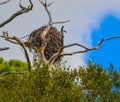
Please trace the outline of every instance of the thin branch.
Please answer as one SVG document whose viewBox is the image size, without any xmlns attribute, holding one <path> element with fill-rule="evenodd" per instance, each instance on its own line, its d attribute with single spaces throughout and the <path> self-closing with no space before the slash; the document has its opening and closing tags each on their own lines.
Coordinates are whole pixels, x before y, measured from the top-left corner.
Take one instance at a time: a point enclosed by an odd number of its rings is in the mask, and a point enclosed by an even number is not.
<svg viewBox="0 0 120 102">
<path fill-rule="evenodd" d="M 28 34 L 22 37 L 19 38 L 22 39 L 23 39 L 29 36 L 31 34 Z"/>
<path fill-rule="evenodd" d="M 19 44 L 19 43 L 10 39 L 5 39 L 5 40 L 10 42 L 14 44 Z"/>
<path fill-rule="evenodd" d="M 44 0 L 39 0 L 39 1 L 44 7 L 48 15 L 49 19 L 48 25 L 51 26 L 52 26 L 52 17 L 50 12 L 48 8 L 49 6 L 53 4 L 54 3 L 51 3 L 47 4 L 47 0 L 45 0 L 45 2 L 42 1 Z"/>
<path fill-rule="evenodd" d="M 18 44 L 20 43 L 16 42 L 17 41 L 13 39 L 13 37 L 8 36 L 8 32 L 3 32 L 3 35 L 0 35 L 0 37 L 4 38 L 5 40 L 10 42 L 14 44 Z"/>
<path fill-rule="evenodd" d="M 48 8 L 49 6 L 53 4 L 53 2 L 51 3 L 47 3 L 47 0 L 40 0 L 38 1 L 42 4 L 45 9 L 48 15 L 49 19 L 49 20 L 48 24 L 46 28 L 43 32 L 42 37 L 43 39 L 47 39 L 45 38 L 47 37 L 49 33 L 48 33 L 50 29 L 53 25 L 54 24 L 58 24 L 70 22 L 70 20 L 63 21 L 57 22 L 53 22 L 51 14 Z"/>
<path fill-rule="evenodd" d="M 47 39 L 48 33 L 53 24 L 52 25 L 53 20 L 52 22 L 52 17 L 50 12 L 48 8 L 51 4 L 52 6 L 52 3 L 47 3 L 47 0 L 42 1 L 44 0 L 40 0 L 38 1 L 42 4 L 46 11 L 48 15 L 49 19 L 49 21 L 46 27 L 43 31 L 41 35 L 41 37 L 43 40 Z"/>
<path fill-rule="evenodd" d="M 11 72 L 7 72 L 0 74 L 0 78 L 1 77 L 11 74 L 24 74 L 26 72 L 19 72 L 13 71 Z"/>
<path fill-rule="evenodd" d="M 88 48 L 81 44 L 77 43 L 72 43 L 74 44 L 70 44 L 62 47 L 64 48 L 62 49 L 74 46 L 78 46 L 88 50 L 90 48 Z"/>
<path fill-rule="evenodd" d="M 75 43 L 64 46 L 61 47 L 58 52 L 53 55 L 48 62 L 48 63 L 53 64 L 56 59 L 60 57 L 66 56 L 70 56 L 75 54 L 84 53 L 90 51 L 97 50 L 101 48 L 101 45 L 104 44 L 102 43 L 106 41 L 115 39 L 120 38 L 120 36 L 115 36 L 117 37 L 105 38 L 101 40 L 100 41 L 97 46 L 93 47 L 94 48 L 89 48 L 81 44 Z M 74 52 L 67 53 L 63 52 L 62 53 L 63 49 L 68 48 L 73 46 L 78 46 L 84 49 L 85 50 L 72 51 Z"/>
<path fill-rule="evenodd" d="M 0 3 L 0 5 L 7 4 L 9 1 L 10 3 L 10 0 L 6 0 L 6 1 Z"/>
<path fill-rule="evenodd" d="M 64 55 L 62 54 L 68 55 L 66 54 L 71 55 L 74 53 L 68 53 L 70 54 L 66 53 L 68 54 L 62 53 L 63 49 L 68 48 L 74 46 L 78 46 L 83 48 L 87 50 L 88 50 L 90 49 L 81 44 L 75 43 L 72 44 L 68 44 L 70 45 L 63 46 L 59 49 L 57 53 L 56 53 L 49 59 L 48 63 L 52 63 L 59 57 Z"/>
<path fill-rule="evenodd" d="M 8 41 L 13 43 L 16 44 L 20 45 L 23 49 L 25 53 L 25 55 L 28 65 L 28 70 L 31 71 L 31 64 L 29 56 L 26 48 L 24 44 L 19 38 L 15 37 L 16 36 L 10 37 L 8 34 L 8 32 L 3 32 L 3 36 L 0 36 L 3 38 Z"/>
<path fill-rule="evenodd" d="M 49 64 L 53 64 L 58 57 L 59 59 L 59 57 L 62 52 L 64 48 L 64 46 L 61 46 L 61 47 L 58 51 L 57 53 L 53 54 L 53 57 L 52 55 L 48 62 Z"/>
<path fill-rule="evenodd" d="M 10 48 L 8 47 L 3 47 L 5 48 L 0 48 L 0 51 L 8 50 Z"/>
<path fill-rule="evenodd" d="M 109 38 L 104 38 L 99 42 L 98 43 L 99 47 L 104 41 L 111 40 L 115 39 L 120 38 L 120 36 L 117 36 Z"/>
<path fill-rule="evenodd" d="M 21 5 L 21 0 L 19 6 L 21 9 L 22 10 L 20 10 L 15 13 L 10 17 L 6 20 L 0 24 L 0 29 L 2 27 L 10 22 L 18 16 L 23 14 L 24 13 L 28 13 L 31 9 L 32 11 L 33 5 L 31 0 L 29 0 L 30 5 L 26 8 Z"/>
<path fill-rule="evenodd" d="M 71 21 L 69 20 L 65 20 L 67 21 L 64 21 L 52 22 L 52 24 L 58 24 L 67 23 Z"/>
</svg>

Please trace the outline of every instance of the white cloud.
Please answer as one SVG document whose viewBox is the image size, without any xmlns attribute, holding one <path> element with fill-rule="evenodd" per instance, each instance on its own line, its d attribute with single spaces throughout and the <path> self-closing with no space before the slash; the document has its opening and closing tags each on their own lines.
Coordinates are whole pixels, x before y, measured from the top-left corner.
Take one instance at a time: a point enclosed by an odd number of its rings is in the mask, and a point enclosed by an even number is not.
<svg viewBox="0 0 120 102">
<path fill-rule="evenodd" d="M 70 23 L 64 24 L 65 26 L 65 30 L 69 31 L 67 32 L 69 33 L 65 34 L 65 43 L 68 44 L 74 42 L 76 42 L 84 44 L 87 46 L 92 46 L 91 44 L 92 40 L 91 38 L 92 30 L 98 28 L 101 21 L 103 17 L 110 13 L 114 15 L 119 18 L 120 18 L 120 0 L 47 0 L 50 1 L 55 1 L 51 8 L 51 12 L 53 16 L 54 20 L 58 21 L 61 20 L 65 20 L 70 19 L 71 21 Z M 48 18 L 42 6 L 42 4 L 41 6 L 37 0 L 35 1 L 34 2 L 34 10 L 29 13 L 22 16 L 18 17 L 12 22 L 0 30 L 0 33 L 5 30 L 9 31 L 9 32 L 11 35 L 22 36 L 29 33 L 35 29 L 48 22 Z M 8 4 L 1 7 L 0 8 L 1 15 L 0 16 L 0 22 L 9 16 L 14 12 L 18 10 L 17 5 L 17 3 L 15 3 L 11 2 L 13 3 L 8 3 Z M 84 60 L 87 58 L 86 54 L 81 54 L 83 55 L 79 55 L 69 58 L 69 63 L 73 63 L 71 65 L 85 64 Z M 22 57 L 22 53 L 17 54 L 17 52 L 19 52 L 12 47 L 10 51 L 4 52 L 8 54 L 7 55 L 3 55 L 3 53 L 0 53 L 0 56 L 4 56 L 7 59 L 13 58 L 17 58 L 24 59 L 24 57 Z M 2 46 L 6 46 L 9 44 L 2 40 L 0 40 L 0 42 Z M 12 52 L 16 53 L 16 54 L 10 53 Z M 12 44 L 9 46 L 13 46 Z M 3 8 L 6 7 L 6 9 Z M 21 49 L 19 48 L 18 48 L 19 50 Z"/>
</svg>

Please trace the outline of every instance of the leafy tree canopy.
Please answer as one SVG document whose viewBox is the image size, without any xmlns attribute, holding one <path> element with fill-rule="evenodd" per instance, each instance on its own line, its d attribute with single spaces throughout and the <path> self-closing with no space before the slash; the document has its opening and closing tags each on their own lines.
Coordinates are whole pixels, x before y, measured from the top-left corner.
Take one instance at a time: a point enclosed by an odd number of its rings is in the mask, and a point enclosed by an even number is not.
<svg viewBox="0 0 120 102">
<path fill-rule="evenodd" d="M 49 67 L 49 65 L 44 65 L 44 66 L 30 72 L 27 72 L 23 74 L 11 74 L 0 77 L 0 100 L 2 100 L 2 102 L 120 102 L 120 73 L 114 70 L 114 68 L 111 64 L 109 69 L 107 70 L 100 65 L 90 61 L 89 62 L 86 68 L 81 66 L 77 69 L 72 70 L 68 68 L 63 64 L 52 72 L 51 73 L 48 71 Z M 0 62 L 0 69 L 4 69 L 2 66 L 1 68 L 2 64 L 8 63 L 5 65 L 8 65 L 8 69 L 12 66 L 18 70 L 18 66 L 21 69 L 25 70 L 26 68 L 26 63 L 16 60 L 4 61 L 1 57 Z"/>
<path fill-rule="evenodd" d="M 0 57 L 0 74 L 4 72 L 15 71 L 24 71 L 28 69 L 27 67 L 27 63 L 20 61 L 21 60 L 12 59 L 8 61 L 5 61 L 4 58 Z"/>
</svg>

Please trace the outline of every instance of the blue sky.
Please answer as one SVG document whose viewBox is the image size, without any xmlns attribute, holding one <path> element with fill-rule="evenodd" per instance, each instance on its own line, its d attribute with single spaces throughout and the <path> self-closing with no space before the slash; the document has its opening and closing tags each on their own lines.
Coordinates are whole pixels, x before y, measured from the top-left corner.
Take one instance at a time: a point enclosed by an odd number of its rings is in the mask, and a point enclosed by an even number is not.
<svg viewBox="0 0 120 102">
<path fill-rule="evenodd" d="M 92 59 L 96 60 L 94 61 L 100 64 L 106 68 L 108 68 L 111 62 L 114 65 L 115 69 L 119 69 L 120 67 L 120 39 L 115 39 L 113 40 L 104 42 L 101 48 L 102 49 L 97 50 L 99 51 L 94 51 L 89 54 L 89 58 Z M 108 16 L 104 17 L 100 24 L 100 27 L 92 32 L 92 40 L 93 40 L 92 44 L 93 46 L 97 45 L 97 42 L 101 40 L 103 38 L 108 38 L 114 36 L 120 36 L 120 20 L 115 17 L 112 15 L 106 15 Z"/>
</svg>

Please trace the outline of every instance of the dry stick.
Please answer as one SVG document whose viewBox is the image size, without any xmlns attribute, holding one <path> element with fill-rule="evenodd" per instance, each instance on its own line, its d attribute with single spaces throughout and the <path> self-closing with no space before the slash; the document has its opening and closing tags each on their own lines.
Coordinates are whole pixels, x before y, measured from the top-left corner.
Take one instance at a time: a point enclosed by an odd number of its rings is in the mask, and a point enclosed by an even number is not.
<svg viewBox="0 0 120 102">
<path fill-rule="evenodd" d="M 29 0 L 30 5 L 26 8 L 21 5 L 21 3 L 19 3 L 19 7 L 22 9 L 20 10 L 15 13 L 10 17 L 6 20 L 0 24 L 0 28 L 7 24 L 17 17 L 18 16 L 24 13 L 26 13 L 30 11 L 31 9 L 32 11 L 33 5 L 31 0 Z"/>
<path fill-rule="evenodd" d="M 70 56 L 75 54 L 89 52 L 87 51 L 97 50 L 101 48 L 102 43 L 106 41 L 115 39 L 120 38 L 120 36 L 114 36 L 116 37 L 106 38 L 105 38 L 101 40 L 100 41 L 96 47 L 90 48 L 87 47 L 81 44 L 75 43 L 64 46 L 60 48 L 58 52 L 53 55 L 48 62 L 48 63 L 53 64 L 56 59 L 60 57 L 67 56 L 69 56 L 70 54 Z M 84 50 L 80 51 L 80 50 L 68 53 L 62 53 L 62 50 L 66 48 L 72 47 L 73 46 L 78 46 L 84 48 Z"/>
<path fill-rule="evenodd" d="M 5 40 L 15 44 L 20 44 L 18 42 L 14 41 L 13 42 L 13 37 L 8 36 L 8 32 L 3 32 L 3 35 L 0 35 L 0 37 L 4 38 Z M 11 39 L 12 39 L 12 40 L 11 41 Z"/>
<path fill-rule="evenodd" d="M 20 39 L 14 36 L 13 37 L 10 37 L 10 36 L 9 37 L 7 32 L 3 32 L 4 33 L 3 36 L 1 36 L 3 38 L 8 41 L 12 43 L 20 45 L 23 49 L 25 53 L 25 56 L 28 64 L 28 70 L 31 71 L 31 62 L 30 62 L 30 59 L 27 51 L 25 45 L 24 44 L 22 41 L 20 41 Z M 5 33 L 7 33 L 6 35 Z M 6 36 L 7 35 L 7 36 Z"/>
<path fill-rule="evenodd" d="M 27 34 L 27 35 L 20 37 L 20 39 L 23 39 L 29 36 L 31 34 Z"/>
<path fill-rule="evenodd" d="M 0 3 L 0 5 L 6 4 L 6 3 L 10 2 L 10 0 L 6 0 L 6 1 Z"/>
<path fill-rule="evenodd" d="M 104 38 L 98 43 L 99 47 L 104 41 L 111 40 L 115 39 L 120 38 L 120 36 L 113 36 L 115 37 L 108 38 Z"/>
<path fill-rule="evenodd" d="M 7 72 L 0 74 L 0 77 L 2 77 L 6 75 L 13 74 L 24 74 L 26 72 L 17 72 L 13 71 L 11 72 Z"/>
<path fill-rule="evenodd" d="M 0 51 L 8 50 L 10 48 L 8 47 L 3 47 L 5 48 L 0 48 Z"/>
<path fill-rule="evenodd" d="M 71 21 L 69 20 L 65 20 L 67 21 L 62 21 L 54 22 L 51 24 L 58 24 L 67 23 Z"/>
</svg>

